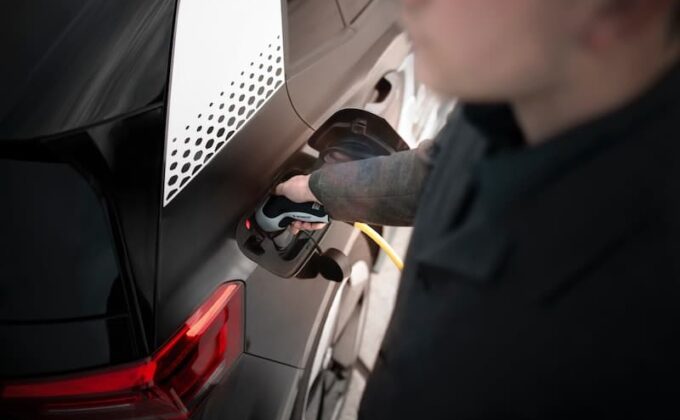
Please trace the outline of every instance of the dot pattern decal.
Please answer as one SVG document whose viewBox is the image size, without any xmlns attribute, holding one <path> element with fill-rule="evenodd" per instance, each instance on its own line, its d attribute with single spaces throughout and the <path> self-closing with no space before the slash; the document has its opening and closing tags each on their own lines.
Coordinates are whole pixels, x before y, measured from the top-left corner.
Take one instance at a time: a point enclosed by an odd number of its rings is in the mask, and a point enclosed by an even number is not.
<svg viewBox="0 0 680 420">
<path fill-rule="evenodd" d="M 244 69 L 237 80 L 232 80 L 218 90 L 213 100 L 197 113 L 193 121 L 187 121 L 183 135 L 169 138 L 166 147 L 164 199 L 165 206 L 210 162 L 280 87 L 284 82 L 283 50 L 281 37 L 277 36 L 276 41 L 271 43 L 254 57 L 248 68 Z"/>
</svg>

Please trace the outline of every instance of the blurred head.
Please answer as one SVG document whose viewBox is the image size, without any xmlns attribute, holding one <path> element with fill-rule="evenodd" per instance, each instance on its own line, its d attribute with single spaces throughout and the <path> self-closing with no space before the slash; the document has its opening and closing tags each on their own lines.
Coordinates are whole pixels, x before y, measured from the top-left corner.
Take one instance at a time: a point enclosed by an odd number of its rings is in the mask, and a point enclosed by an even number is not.
<svg viewBox="0 0 680 420">
<path fill-rule="evenodd" d="M 630 61 L 637 54 L 647 60 L 647 55 L 660 51 L 675 43 L 673 37 L 680 38 L 680 30 L 671 30 L 672 23 L 680 26 L 680 1 L 676 0 L 403 0 L 403 22 L 414 43 L 417 75 L 422 81 L 440 92 L 473 101 L 510 101 L 514 98 L 529 95 L 589 72 L 593 74 Z"/>
</svg>

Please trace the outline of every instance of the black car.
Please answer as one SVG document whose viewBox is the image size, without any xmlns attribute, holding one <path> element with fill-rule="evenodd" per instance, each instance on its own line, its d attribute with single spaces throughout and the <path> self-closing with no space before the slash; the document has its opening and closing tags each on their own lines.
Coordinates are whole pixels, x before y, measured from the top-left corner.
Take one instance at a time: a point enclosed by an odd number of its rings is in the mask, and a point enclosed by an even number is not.
<svg viewBox="0 0 680 420">
<path fill-rule="evenodd" d="M 251 0 L 29 0 L 0 3 L 2 69 L 0 73 L 0 330 L 0 418 L 135 419 L 215 418 L 242 419 L 328 419 L 338 415 L 356 359 L 366 313 L 367 293 L 377 249 L 348 224 L 333 222 L 324 230 L 296 237 L 285 249 L 275 248 L 253 222 L 252 215 L 278 181 L 328 162 L 394 152 L 412 146 L 434 128 L 431 118 L 447 111 L 414 83 L 408 41 L 399 28 L 394 0 Z M 368 109 L 400 128 L 406 143 L 386 132 L 386 121 L 358 109 Z M 344 276 L 336 281 L 324 277 L 324 264 L 340 265 Z M 330 248 L 346 260 L 338 262 L 324 253 Z"/>
</svg>

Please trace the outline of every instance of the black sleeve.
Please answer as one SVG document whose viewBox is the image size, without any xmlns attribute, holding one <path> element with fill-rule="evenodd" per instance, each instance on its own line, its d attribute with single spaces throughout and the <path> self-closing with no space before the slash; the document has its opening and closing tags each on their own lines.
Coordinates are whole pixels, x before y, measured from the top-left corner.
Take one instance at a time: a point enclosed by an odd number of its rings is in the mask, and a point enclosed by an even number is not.
<svg viewBox="0 0 680 420">
<path fill-rule="evenodd" d="M 310 189 L 324 206 L 332 219 L 352 222 L 357 221 L 383 225 L 406 226 L 412 224 L 425 178 L 430 170 L 437 145 L 432 141 L 424 141 L 415 149 L 396 153 L 392 155 L 372 158 L 363 160 L 327 165 L 311 174 L 309 182 Z"/>
</svg>

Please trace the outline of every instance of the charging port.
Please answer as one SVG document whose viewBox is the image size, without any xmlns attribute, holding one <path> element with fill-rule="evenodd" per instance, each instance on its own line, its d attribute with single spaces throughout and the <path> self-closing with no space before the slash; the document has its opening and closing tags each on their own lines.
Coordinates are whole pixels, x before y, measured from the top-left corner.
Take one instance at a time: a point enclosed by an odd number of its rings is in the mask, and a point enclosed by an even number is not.
<svg viewBox="0 0 680 420">
<path fill-rule="evenodd" d="M 263 239 L 255 235 L 250 235 L 244 244 L 245 248 L 253 254 L 259 256 L 263 255 L 266 252 L 262 246 L 262 241 Z"/>
</svg>

